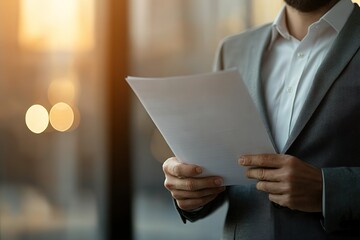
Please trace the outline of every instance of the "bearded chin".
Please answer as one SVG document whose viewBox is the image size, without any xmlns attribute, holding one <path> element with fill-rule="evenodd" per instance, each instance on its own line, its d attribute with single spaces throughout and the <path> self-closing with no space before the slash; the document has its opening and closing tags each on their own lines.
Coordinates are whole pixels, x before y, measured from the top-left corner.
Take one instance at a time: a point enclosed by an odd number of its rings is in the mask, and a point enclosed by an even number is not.
<svg viewBox="0 0 360 240">
<path fill-rule="evenodd" d="M 335 0 L 285 0 L 286 3 L 290 6 L 302 12 L 310 12 L 318 10 L 334 1 Z"/>
</svg>

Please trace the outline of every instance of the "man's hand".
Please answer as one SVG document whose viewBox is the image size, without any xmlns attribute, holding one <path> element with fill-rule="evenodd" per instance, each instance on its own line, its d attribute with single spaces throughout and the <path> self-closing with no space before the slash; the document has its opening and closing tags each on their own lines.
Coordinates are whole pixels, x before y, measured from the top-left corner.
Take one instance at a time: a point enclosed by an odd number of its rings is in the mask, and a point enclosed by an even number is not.
<svg viewBox="0 0 360 240">
<path fill-rule="evenodd" d="M 220 177 L 196 177 L 202 172 L 202 168 L 199 166 L 181 163 L 174 157 L 166 160 L 163 164 L 163 171 L 165 175 L 165 179 L 164 184 L 165 188 L 171 192 L 172 196 L 176 201 L 179 208 L 186 211 L 190 211 L 201 207 L 205 205 L 216 198 L 217 195 L 225 190 L 225 187 L 221 185 L 223 185 L 223 179 Z"/>
<path fill-rule="evenodd" d="M 259 180 L 256 186 L 257 189 L 268 193 L 270 201 L 291 209 L 307 212 L 322 212 L 322 175 L 321 170 L 293 156 L 276 154 L 263 154 L 261 155 L 248 155 L 242 156 L 239 160 L 239 164 L 250 168 L 246 172 L 247 177 L 250 178 Z"/>
</svg>

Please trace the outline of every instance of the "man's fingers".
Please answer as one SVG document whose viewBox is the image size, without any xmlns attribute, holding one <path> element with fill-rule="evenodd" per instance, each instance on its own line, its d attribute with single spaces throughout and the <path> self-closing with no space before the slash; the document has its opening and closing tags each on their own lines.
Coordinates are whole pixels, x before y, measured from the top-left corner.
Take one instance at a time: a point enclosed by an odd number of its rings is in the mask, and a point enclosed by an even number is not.
<svg viewBox="0 0 360 240">
<path fill-rule="evenodd" d="M 246 174 L 247 177 L 251 179 L 255 179 L 261 181 L 274 181 L 276 182 L 281 180 L 281 171 L 277 170 L 279 169 L 261 168 L 249 168 L 251 169 L 247 169 Z"/>
<path fill-rule="evenodd" d="M 189 191 L 179 190 L 175 190 L 171 192 L 173 198 L 179 200 L 193 199 L 206 197 L 211 195 L 218 194 L 222 192 L 227 188 L 225 187 L 217 187 L 215 188 L 210 188 L 202 190 L 196 191 Z"/>
<path fill-rule="evenodd" d="M 256 184 L 256 188 L 261 191 L 266 192 L 270 194 L 285 194 L 289 192 L 289 189 L 286 184 L 287 183 L 275 182 L 260 181 Z"/>
<path fill-rule="evenodd" d="M 276 154 L 260 154 L 258 155 L 245 155 L 241 156 L 239 160 L 239 164 L 243 166 L 255 167 L 272 168 L 276 168 L 281 167 L 282 163 L 281 164 L 281 159 L 283 159 Z"/>
<path fill-rule="evenodd" d="M 195 191 L 196 191 L 209 188 L 214 188 L 219 187 L 223 185 L 223 179 L 220 177 L 216 177 L 192 178 L 186 178 L 182 179 L 172 176 L 167 176 L 164 182 L 164 187 L 171 191 L 174 190 Z"/>
<path fill-rule="evenodd" d="M 178 200 L 176 201 L 179 208 L 185 211 L 188 211 L 196 209 L 205 205 L 210 202 L 216 198 L 218 194 L 215 194 L 207 196 L 201 198 L 193 199 Z"/>
<path fill-rule="evenodd" d="M 202 173 L 202 168 L 198 166 L 179 162 L 175 157 L 174 157 L 167 159 L 163 164 L 163 170 L 165 174 L 169 174 L 173 176 L 175 176 L 179 178 L 193 177 Z"/>
</svg>

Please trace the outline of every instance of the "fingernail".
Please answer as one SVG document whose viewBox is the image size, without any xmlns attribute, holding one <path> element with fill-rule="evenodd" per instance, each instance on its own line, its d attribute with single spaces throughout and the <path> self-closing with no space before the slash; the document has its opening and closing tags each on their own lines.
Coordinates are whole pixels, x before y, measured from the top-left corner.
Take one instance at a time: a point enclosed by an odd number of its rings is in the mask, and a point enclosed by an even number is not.
<svg viewBox="0 0 360 240">
<path fill-rule="evenodd" d="M 196 167 L 196 171 L 198 174 L 202 173 L 202 168 L 200 167 Z"/>
<path fill-rule="evenodd" d="M 215 181 L 214 181 L 217 186 L 219 186 L 223 185 L 223 180 L 221 179 L 215 179 Z"/>
</svg>

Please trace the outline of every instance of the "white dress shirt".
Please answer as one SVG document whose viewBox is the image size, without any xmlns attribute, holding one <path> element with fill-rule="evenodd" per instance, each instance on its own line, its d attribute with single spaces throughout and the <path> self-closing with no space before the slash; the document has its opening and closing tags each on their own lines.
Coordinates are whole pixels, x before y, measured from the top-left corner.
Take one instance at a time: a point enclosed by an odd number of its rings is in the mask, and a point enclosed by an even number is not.
<svg viewBox="0 0 360 240">
<path fill-rule="evenodd" d="M 300 113 L 313 82 L 316 73 L 331 46 L 346 22 L 352 11 L 354 6 L 351 0 L 341 0 L 318 21 L 309 26 L 307 35 L 300 41 L 290 35 L 286 23 L 285 8 L 284 6 L 273 23 L 273 28 L 271 41 L 265 58 L 263 64 L 262 75 L 267 113 L 275 143 L 280 151 L 283 149 Z M 322 214 L 325 218 L 325 182 L 323 182 L 322 205 Z"/>
<path fill-rule="evenodd" d="M 263 63 L 262 76 L 267 114 L 275 143 L 280 151 L 283 149 L 290 134 L 299 116 L 318 69 L 338 34 L 340 32 L 353 9 L 353 3 L 349 0 L 341 0 L 318 21 L 309 26 L 307 35 L 300 41 L 289 34 L 286 23 L 286 12 L 284 6 L 273 23 L 273 28 L 271 41 Z"/>
</svg>

